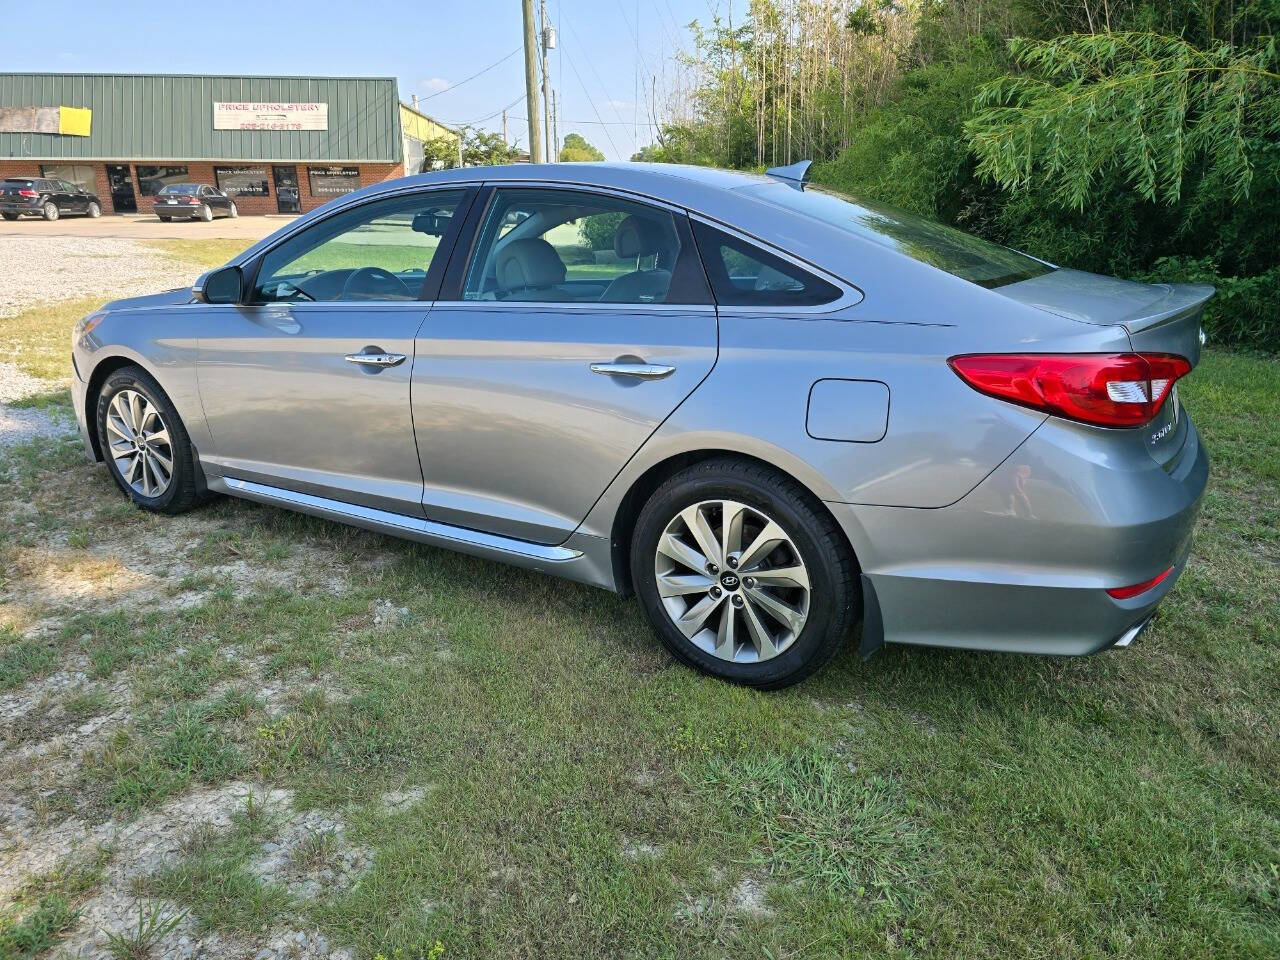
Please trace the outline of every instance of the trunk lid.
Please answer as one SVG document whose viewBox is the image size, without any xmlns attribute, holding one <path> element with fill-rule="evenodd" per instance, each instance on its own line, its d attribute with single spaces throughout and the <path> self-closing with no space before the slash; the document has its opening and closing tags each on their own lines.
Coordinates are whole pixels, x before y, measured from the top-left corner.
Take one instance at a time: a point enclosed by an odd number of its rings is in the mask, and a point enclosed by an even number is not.
<svg viewBox="0 0 1280 960">
<path fill-rule="evenodd" d="M 1199 362 L 1202 342 L 1201 321 L 1204 305 L 1215 293 L 1214 286 L 1191 284 L 1147 284 L 1061 268 L 1053 272 L 1001 288 L 999 292 L 1028 305 L 1081 322 L 1100 325 L 1122 325 L 1135 352 L 1172 354 L 1186 358 L 1193 367 Z M 1169 472 L 1176 472 L 1194 432 L 1181 406 L 1176 385 L 1154 420 L 1140 428 L 1150 455 Z"/>
<path fill-rule="evenodd" d="M 1201 341 L 1200 322 L 1204 304 L 1216 293 L 1212 286 L 1192 284 L 1146 284 L 1067 269 L 1060 269 L 1044 275 L 1000 288 L 999 293 L 1048 312 L 1090 324 L 1124 326 L 1135 351 L 1169 353 L 1184 357 L 1194 366 L 1199 361 Z"/>
</svg>

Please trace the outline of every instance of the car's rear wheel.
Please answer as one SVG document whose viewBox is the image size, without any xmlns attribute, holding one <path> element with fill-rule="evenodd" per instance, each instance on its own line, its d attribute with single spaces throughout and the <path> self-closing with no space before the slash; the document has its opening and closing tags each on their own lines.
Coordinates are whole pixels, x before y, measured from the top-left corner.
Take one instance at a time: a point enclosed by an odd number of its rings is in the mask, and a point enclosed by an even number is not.
<svg viewBox="0 0 1280 960">
<path fill-rule="evenodd" d="M 207 204 L 202 204 L 199 210 L 199 218 L 205 222 L 210 222 L 213 218 L 213 213 L 211 207 Z"/>
<path fill-rule="evenodd" d="M 165 215 L 157 214 L 159 220 L 163 222 L 171 222 L 172 217 Z"/>
<path fill-rule="evenodd" d="M 48 201 L 43 205 L 42 212 L 43 218 L 47 221 L 55 221 L 59 218 L 60 212 L 56 204 L 52 201 Z"/>
<path fill-rule="evenodd" d="M 772 689 L 793 684 L 812 674 L 835 655 L 861 611 L 855 561 L 835 521 L 805 489 L 789 477 L 761 464 L 735 459 L 719 458 L 699 463 L 673 476 L 653 493 L 639 514 L 632 543 L 631 564 L 634 586 L 654 631 L 677 658 L 718 677 L 759 688 Z"/>
<path fill-rule="evenodd" d="M 99 203 L 91 201 L 88 206 L 87 211 L 89 218 L 100 218 L 102 214 L 102 210 Z"/>
<path fill-rule="evenodd" d="M 175 408 L 155 380 L 140 368 L 130 365 L 108 375 L 99 393 L 96 406 L 96 428 L 101 450 L 113 478 L 122 491 L 140 507 L 153 512 L 175 514 L 189 510 L 202 499 L 197 483 L 193 452 L 188 436 Z"/>
</svg>

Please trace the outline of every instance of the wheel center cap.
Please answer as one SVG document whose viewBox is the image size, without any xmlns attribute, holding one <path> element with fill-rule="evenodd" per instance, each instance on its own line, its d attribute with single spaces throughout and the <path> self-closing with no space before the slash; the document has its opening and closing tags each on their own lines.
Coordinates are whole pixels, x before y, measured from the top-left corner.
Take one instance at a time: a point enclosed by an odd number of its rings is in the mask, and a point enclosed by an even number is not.
<svg viewBox="0 0 1280 960">
<path fill-rule="evenodd" d="M 720 582 L 723 588 L 731 591 L 737 589 L 740 583 L 740 578 L 736 573 L 726 572 L 720 576 Z"/>
</svg>

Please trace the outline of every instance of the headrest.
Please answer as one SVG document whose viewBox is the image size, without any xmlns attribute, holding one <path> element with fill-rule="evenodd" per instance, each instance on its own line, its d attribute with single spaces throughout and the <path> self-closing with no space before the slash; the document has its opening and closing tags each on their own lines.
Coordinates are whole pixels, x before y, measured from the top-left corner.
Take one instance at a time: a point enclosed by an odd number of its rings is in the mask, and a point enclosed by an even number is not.
<svg viewBox="0 0 1280 960">
<path fill-rule="evenodd" d="M 666 247 L 667 239 L 661 227 L 653 220 L 641 218 L 635 215 L 629 215 L 621 221 L 615 232 L 614 247 L 615 254 L 621 258 L 630 258 L 658 253 Z"/>
<path fill-rule="evenodd" d="M 511 241 L 498 252 L 496 266 L 496 280 L 500 290 L 514 290 L 549 287 L 564 282 L 566 275 L 566 267 L 553 246 L 542 238 L 528 238 Z"/>
</svg>

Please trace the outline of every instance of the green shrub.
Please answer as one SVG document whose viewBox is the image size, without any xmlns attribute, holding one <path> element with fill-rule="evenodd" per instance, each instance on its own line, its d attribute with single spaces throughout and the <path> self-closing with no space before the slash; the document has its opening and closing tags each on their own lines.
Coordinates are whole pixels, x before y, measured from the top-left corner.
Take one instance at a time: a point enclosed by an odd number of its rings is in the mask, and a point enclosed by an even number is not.
<svg viewBox="0 0 1280 960">
<path fill-rule="evenodd" d="M 1217 287 L 1217 295 L 1206 305 L 1203 326 L 1211 343 L 1245 346 L 1271 352 L 1280 352 L 1280 267 L 1274 267 L 1260 275 L 1243 277 L 1225 277 L 1220 274 L 1218 264 L 1211 258 L 1196 259 L 1165 257 L 1156 261 L 1150 270 L 1138 278 L 1147 282 L 1186 282 L 1209 283 Z"/>
</svg>

